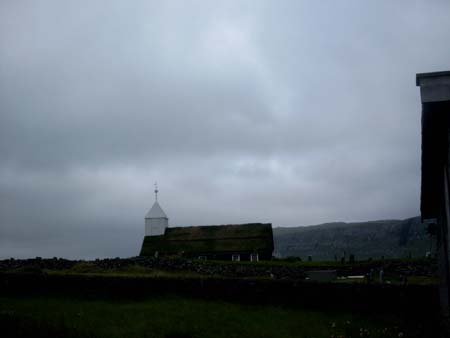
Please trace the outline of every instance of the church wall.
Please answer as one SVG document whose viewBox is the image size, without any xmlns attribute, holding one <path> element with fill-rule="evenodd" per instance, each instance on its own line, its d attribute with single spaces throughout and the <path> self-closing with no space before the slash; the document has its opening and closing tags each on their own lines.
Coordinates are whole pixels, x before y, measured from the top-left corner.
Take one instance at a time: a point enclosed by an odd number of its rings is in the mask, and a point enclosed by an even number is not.
<svg viewBox="0 0 450 338">
<path fill-rule="evenodd" d="M 145 219 L 145 236 L 152 236 L 163 235 L 165 231 L 165 230 L 168 226 L 168 219 L 164 218 L 154 218 L 150 219 Z"/>
</svg>

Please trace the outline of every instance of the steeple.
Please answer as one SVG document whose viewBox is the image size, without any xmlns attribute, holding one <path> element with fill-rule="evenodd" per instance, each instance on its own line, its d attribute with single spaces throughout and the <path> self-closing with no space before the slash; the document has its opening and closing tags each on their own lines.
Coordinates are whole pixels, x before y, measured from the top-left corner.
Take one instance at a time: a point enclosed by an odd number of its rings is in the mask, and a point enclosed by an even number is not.
<svg viewBox="0 0 450 338">
<path fill-rule="evenodd" d="M 164 234 L 165 229 L 168 227 L 168 218 L 167 216 L 161 207 L 158 202 L 158 195 L 159 191 L 158 189 L 157 182 L 155 182 L 154 187 L 155 201 L 153 205 L 146 215 L 145 218 L 145 236 L 155 236 Z"/>
<path fill-rule="evenodd" d="M 145 219 L 156 219 L 163 218 L 168 219 L 167 215 L 165 213 L 159 204 L 158 201 L 155 201 L 152 207 L 148 212 L 145 217 Z"/>
</svg>

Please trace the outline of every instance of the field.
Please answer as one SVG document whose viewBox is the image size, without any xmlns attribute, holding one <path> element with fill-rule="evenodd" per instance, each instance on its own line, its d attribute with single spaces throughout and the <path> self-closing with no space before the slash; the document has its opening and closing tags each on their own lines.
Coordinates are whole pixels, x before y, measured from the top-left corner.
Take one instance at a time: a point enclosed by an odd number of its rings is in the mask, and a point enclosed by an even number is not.
<svg viewBox="0 0 450 338">
<path fill-rule="evenodd" d="M 217 338 L 246 337 L 303 337 L 307 338 L 334 337 L 418 337 L 423 335 L 420 325 L 412 325 L 401 318 L 375 315 L 366 316 L 343 312 L 321 312 L 302 309 L 285 308 L 277 306 L 247 305 L 220 301 L 212 301 L 181 297 L 159 297 L 138 301 L 116 301 L 52 297 L 48 298 L 38 297 L 1 297 L 0 302 L 0 325 L 3 337 L 142 337 L 181 338 L 195 337 L 202 338 L 213 337 Z"/>
<path fill-rule="evenodd" d="M 263 264 L 211 262 L 194 262 L 174 260 L 160 261 L 136 261 L 128 259 L 116 259 L 100 261 L 78 261 L 33 259 L 25 261 L 0 261 L 0 337 L 154 337 L 158 338 L 255 337 L 346 338 L 379 337 L 400 338 L 439 337 L 439 321 L 437 317 L 437 289 L 435 275 L 414 275 L 428 269 L 425 261 L 385 262 L 387 282 L 382 284 L 376 281 L 368 283 L 360 279 L 340 279 L 327 283 L 291 278 L 304 269 L 328 269 L 334 267 L 343 272 L 367 271 L 380 263 L 372 262 L 344 265 L 334 262 L 260 262 Z M 400 278 L 404 271 L 409 272 L 407 285 Z M 280 274 L 275 278 L 265 270 Z"/>
</svg>

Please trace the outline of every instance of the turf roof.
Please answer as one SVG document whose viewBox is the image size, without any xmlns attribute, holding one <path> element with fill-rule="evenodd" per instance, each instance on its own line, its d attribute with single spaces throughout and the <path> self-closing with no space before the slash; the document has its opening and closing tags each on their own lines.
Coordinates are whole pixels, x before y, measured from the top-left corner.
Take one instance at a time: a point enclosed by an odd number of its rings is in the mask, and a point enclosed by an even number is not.
<svg viewBox="0 0 450 338">
<path fill-rule="evenodd" d="M 153 255 L 156 251 L 167 254 L 174 254 L 185 253 L 190 254 L 213 253 L 231 253 L 248 252 L 273 251 L 273 236 L 271 224 L 252 223 L 250 224 L 210 226 L 199 226 L 185 227 L 167 228 L 165 234 L 161 236 L 146 236 L 142 245 L 141 255 Z"/>
</svg>

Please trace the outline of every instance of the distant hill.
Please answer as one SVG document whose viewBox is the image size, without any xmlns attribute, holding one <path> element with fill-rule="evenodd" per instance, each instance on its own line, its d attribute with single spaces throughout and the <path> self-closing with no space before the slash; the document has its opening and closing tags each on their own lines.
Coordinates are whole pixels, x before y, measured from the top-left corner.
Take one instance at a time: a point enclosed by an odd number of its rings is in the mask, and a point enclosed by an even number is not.
<svg viewBox="0 0 450 338">
<path fill-rule="evenodd" d="M 281 257 L 298 256 L 304 259 L 311 255 L 314 260 L 334 260 L 336 255 L 338 259 L 344 255 L 354 254 L 356 259 L 379 258 L 383 256 L 387 258 L 397 258 L 408 257 L 411 253 L 412 257 L 423 257 L 430 248 L 430 238 L 426 231 L 426 226 L 422 224 L 419 217 L 402 220 L 383 220 L 352 223 L 338 222 L 309 226 L 287 227 L 273 228 L 275 247 L 275 253 Z M 433 251 L 436 244 L 433 242 Z"/>
</svg>

